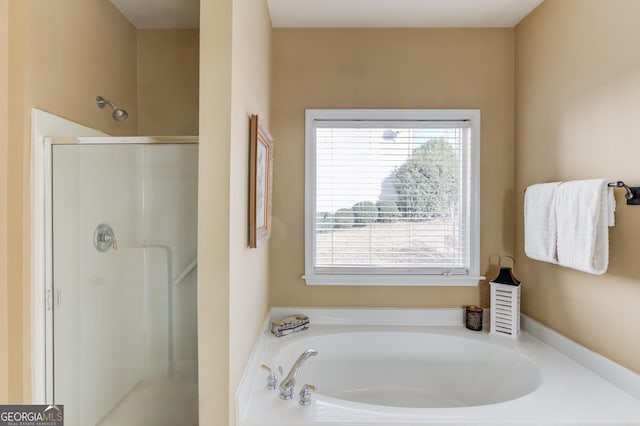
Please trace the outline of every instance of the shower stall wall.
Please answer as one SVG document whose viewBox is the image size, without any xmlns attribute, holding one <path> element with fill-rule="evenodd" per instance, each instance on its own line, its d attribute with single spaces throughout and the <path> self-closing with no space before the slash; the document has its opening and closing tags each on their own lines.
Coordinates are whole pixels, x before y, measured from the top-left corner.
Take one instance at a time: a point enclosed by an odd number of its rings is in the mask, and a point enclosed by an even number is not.
<svg viewBox="0 0 640 426">
<path fill-rule="evenodd" d="M 65 425 L 197 425 L 197 349 L 196 316 L 197 180 L 198 148 L 196 139 L 134 138 L 76 138 L 72 139 L 51 139 L 51 176 L 52 280 L 47 306 L 52 340 L 49 364 L 53 366 L 47 399 L 65 405 Z"/>
</svg>

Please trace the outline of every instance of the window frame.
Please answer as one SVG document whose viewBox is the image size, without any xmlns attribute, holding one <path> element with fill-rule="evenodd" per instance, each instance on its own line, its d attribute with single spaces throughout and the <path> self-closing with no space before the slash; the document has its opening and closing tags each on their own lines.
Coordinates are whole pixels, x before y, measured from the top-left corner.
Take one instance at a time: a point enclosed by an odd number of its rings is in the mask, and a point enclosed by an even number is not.
<svg viewBox="0 0 640 426">
<path fill-rule="evenodd" d="M 306 109 L 305 114 L 305 274 L 303 278 L 307 285 L 344 285 L 348 286 L 377 285 L 406 286 L 475 286 L 486 277 L 480 276 L 480 109 Z M 337 267 L 335 272 L 315 272 L 316 214 L 316 161 L 315 128 L 313 124 L 317 121 L 338 121 L 347 122 L 370 121 L 468 121 L 470 125 L 470 142 L 467 154 L 469 158 L 469 218 L 469 267 L 466 272 L 453 274 L 439 272 L 425 273 L 411 272 L 411 268 L 405 268 L 403 273 L 394 274 L 375 272 L 375 267 L 365 268 L 363 273 L 339 273 Z"/>
</svg>

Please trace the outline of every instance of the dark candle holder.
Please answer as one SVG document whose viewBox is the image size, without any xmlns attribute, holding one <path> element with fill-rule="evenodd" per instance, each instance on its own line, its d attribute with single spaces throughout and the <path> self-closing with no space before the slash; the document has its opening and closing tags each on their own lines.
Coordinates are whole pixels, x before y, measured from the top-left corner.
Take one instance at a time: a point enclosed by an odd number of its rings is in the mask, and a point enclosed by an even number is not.
<svg viewBox="0 0 640 426">
<path fill-rule="evenodd" d="M 481 331 L 483 323 L 483 310 L 479 307 L 474 305 L 470 305 L 465 307 L 465 324 L 466 328 L 475 331 Z"/>
</svg>

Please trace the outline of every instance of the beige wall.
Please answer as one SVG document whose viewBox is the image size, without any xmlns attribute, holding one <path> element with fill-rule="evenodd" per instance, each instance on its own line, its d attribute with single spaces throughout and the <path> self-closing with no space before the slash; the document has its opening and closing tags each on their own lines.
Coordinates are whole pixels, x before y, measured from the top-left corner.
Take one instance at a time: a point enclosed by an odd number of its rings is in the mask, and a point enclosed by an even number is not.
<svg viewBox="0 0 640 426">
<path fill-rule="evenodd" d="M 640 98 L 640 2 L 633 0 L 547 0 L 516 28 L 516 130 L 517 257 L 519 272 L 524 282 L 522 301 L 523 311 L 565 335 L 633 370 L 640 373 L 640 337 L 635 316 L 640 298 L 640 275 L 637 258 L 640 246 L 640 230 L 637 219 L 640 207 L 624 205 L 623 191 L 617 190 L 616 226 L 610 230 L 610 264 L 606 275 L 596 276 L 525 258 L 523 251 L 523 189 L 528 185 L 547 181 L 592 178 L 623 180 L 632 186 L 640 186 L 640 170 L 634 159 L 640 154 L 637 128 Z"/>
<path fill-rule="evenodd" d="M 9 36 L 11 41 L 9 55 L 9 108 L 8 187 L 8 207 L 6 211 L 8 222 L 8 254 L 7 258 L 8 292 L 9 400 L 13 402 L 26 402 L 30 400 L 30 325 L 30 111 L 33 106 L 91 127 L 116 135 L 137 134 L 137 120 L 134 113 L 125 123 L 115 123 L 108 111 L 100 111 L 95 104 L 95 96 L 102 95 L 130 111 L 136 111 L 136 31 L 110 2 L 99 0 L 69 0 L 62 2 L 23 0 L 9 2 Z"/>
<path fill-rule="evenodd" d="M 8 123 L 7 117 L 8 93 L 8 0 L 0 0 L 0 404 L 6 404 L 8 400 L 8 357 L 9 353 L 8 340 L 7 293 L 7 220 L 6 212 L 7 206 L 8 131 L 7 127 Z"/>
<path fill-rule="evenodd" d="M 138 30 L 137 35 L 137 73 L 138 135 L 198 135 L 198 125 L 199 29 L 180 29 L 178 30 Z"/>
<path fill-rule="evenodd" d="M 103 0 L 66 0 L 62 2 L 52 2 L 36 0 L 25 0 L 25 28 L 15 28 L 26 35 L 25 48 L 25 83 L 22 89 L 25 101 L 24 109 L 28 112 L 31 107 L 36 107 L 90 127 L 115 135 L 137 135 L 136 68 L 136 30 L 111 3 Z M 126 122 L 114 122 L 108 109 L 100 110 L 95 106 L 96 95 L 101 95 L 132 113 Z"/>
<path fill-rule="evenodd" d="M 270 248 L 270 303 L 274 306 L 337 306 L 456 307 L 472 303 L 488 305 L 487 283 L 477 287 L 346 287 L 306 286 L 301 277 L 304 272 L 304 108 L 476 108 L 481 110 L 481 273 L 489 277 L 495 276 L 496 267 L 489 264 L 490 255 L 513 254 L 514 180 L 513 159 L 514 75 L 513 29 L 275 29 L 273 34 L 271 126 L 277 141 L 274 176 L 273 233 Z"/>
<path fill-rule="evenodd" d="M 254 250 L 248 250 L 247 200 L 248 182 L 248 142 L 249 114 L 257 113 L 268 126 L 269 98 L 270 22 L 266 1 L 242 0 L 228 0 L 222 8 L 219 2 L 214 7 L 205 2 L 201 4 L 200 122 L 199 231 L 198 257 L 207 261 L 200 263 L 198 279 L 199 368 L 200 424 L 234 424 L 234 398 L 241 376 L 266 314 L 268 303 L 268 245 Z"/>
<path fill-rule="evenodd" d="M 8 360 L 8 403 L 26 402 L 22 392 L 28 392 L 29 374 L 23 371 L 23 359 L 28 360 L 28 338 L 23 338 L 25 329 L 28 329 L 28 311 L 23 313 L 23 305 L 27 303 L 29 291 L 28 286 L 28 278 L 23 285 L 23 238 L 22 230 L 23 200 L 28 197 L 22 195 L 23 181 L 23 163 L 25 159 L 23 152 L 28 136 L 25 135 L 23 89 L 25 78 L 24 72 L 25 68 L 24 64 L 26 37 L 26 2 L 9 2 L 9 74 L 8 135 L 7 160 L 7 202 L 6 209 L 7 231 L 7 309 L 8 345 L 9 349 Z"/>
<path fill-rule="evenodd" d="M 199 418 L 202 425 L 229 425 L 229 331 L 230 327 L 229 310 L 229 286 L 230 264 L 229 248 L 230 196 L 231 80 L 232 60 L 231 53 L 233 0 L 201 1 L 200 20 L 200 123 L 198 213 L 198 302 Z"/>
<path fill-rule="evenodd" d="M 249 114 L 258 114 L 260 121 L 268 130 L 269 126 L 271 35 L 271 22 L 266 0 L 235 0 L 233 14 L 232 90 L 230 204 L 230 238 L 229 242 L 230 260 L 230 363 L 229 367 L 231 396 L 235 395 L 242 374 L 262 326 L 268 309 L 269 278 L 268 269 L 269 258 L 268 243 L 256 249 L 248 249 L 248 212 L 249 164 Z M 230 423 L 235 424 L 232 413 Z"/>
</svg>

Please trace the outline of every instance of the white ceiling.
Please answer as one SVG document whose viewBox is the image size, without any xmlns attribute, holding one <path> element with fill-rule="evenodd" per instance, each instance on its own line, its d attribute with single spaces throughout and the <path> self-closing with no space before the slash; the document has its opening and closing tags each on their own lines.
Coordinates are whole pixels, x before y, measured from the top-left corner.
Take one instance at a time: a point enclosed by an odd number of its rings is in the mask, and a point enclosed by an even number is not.
<svg viewBox="0 0 640 426">
<path fill-rule="evenodd" d="M 334 0 L 268 0 L 273 27 L 513 27 L 544 0 Z"/>
<path fill-rule="evenodd" d="M 129 20 L 137 29 L 167 29 L 190 28 L 199 28 L 199 15 L 200 9 L 199 0 L 110 0 Z"/>
<path fill-rule="evenodd" d="M 273 27 L 513 27 L 540 4 L 544 0 L 267 0 L 272 20 Z M 138 29 L 187 28 L 199 28 L 199 0 L 110 0 Z"/>
</svg>

